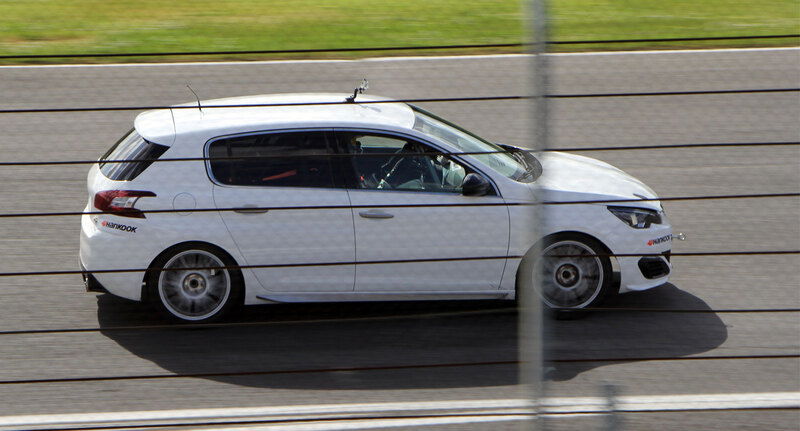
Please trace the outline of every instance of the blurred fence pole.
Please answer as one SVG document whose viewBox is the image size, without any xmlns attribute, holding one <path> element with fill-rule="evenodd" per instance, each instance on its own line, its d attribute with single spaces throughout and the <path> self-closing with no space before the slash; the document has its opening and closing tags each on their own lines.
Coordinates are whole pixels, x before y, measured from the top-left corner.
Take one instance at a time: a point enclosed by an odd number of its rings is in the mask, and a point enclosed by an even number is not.
<svg viewBox="0 0 800 431">
<path fill-rule="evenodd" d="M 604 396 L 606 400 L 606 413 L 603 431 L 615 431 L 621 428 L 621 419 L 617 411 L 617 403 L 618 391 L 617 387 L 607 382 L 603 387 Z"/>
<path fill-rule="evenodd" d="M 519 307 L 519 330 L 520 382 L 531 402 L 535 416 L 531 422 L 525 422 L 525 429 L 545 430 L 542 402 L 544 398 L 543 371 L 543 307 L 538 295 L 539 276 L 535 270 L 525 278 L 530 281 L 527 294 L 521 294 L 518 299 Z M 528 26 L 527 31 L 531 49 L 531 55 L 528 86 L 531 97 L 529 129 L 530 143 L 532 149 L 539 151 L 546 149 L 548 133 L 547 124 L 548 113 L 547 98 L 548 89 L 547 46 L 548 35 L 547 0 L 527 0 Z M 532 209 L 532 231 L 534 238 L 538 238 L 538 233 L 543 216 L 541 209 Z M 535 200 L 541 200 L 536 192 Z M 535 255 L 538 250 L 532 250 Z"/>
</svg>

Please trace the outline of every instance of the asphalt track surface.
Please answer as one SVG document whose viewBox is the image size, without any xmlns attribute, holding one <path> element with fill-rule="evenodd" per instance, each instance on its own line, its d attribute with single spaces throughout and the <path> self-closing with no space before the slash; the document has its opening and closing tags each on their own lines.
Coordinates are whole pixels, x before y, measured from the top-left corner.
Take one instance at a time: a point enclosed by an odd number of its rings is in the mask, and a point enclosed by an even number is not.
<svg viewBox="0 0 800 431">
<path fill-rule="evenodd" d="M 249 307 L 238 320 L 246 322 L 271 321 L 270 325 L 196 329 L 114 330 L 110 328 L 164 323 L 137 303 L 84 292 L 79 276 L 1 278 L 0 331 L 64 328 L 106 328 L 97 332 L 0 336 L 0 415 L 218 408 L 223 407 L 508 398 L 521 396 L 517 382 L 517 316 L 506 303 L 476 302 L 348 304 L 294 304 Z M 800 361 L 795 358 L 686 359 L 698 357 L 788 355 L 800 354 L 800 312 L 724 313 L 710 310 L 800 308 L 800 258 L 796 255 L 675 257 L 671 283 L 652 290 L 618 297 L 607 304 L 614 307 L 707 310 L 703 314 L 629 311 L 595 312 L 577 320 L 547 320 L 545 356 L 556 359 L 610 358 L 614 361 L 558 363 L 547 374 L 547 396 L 602 396 L 602 384 L 613 383 L 623 395 L 789 392 L 800 390 Z M 0 68 L 0 90 L 3 108 L 79 107 L 174 104 L 193 100 L 185 86 L 188 81 L 202 98 L 295 91 L 348 92 L 363 77 L 370 78 L 370 93 L 399 98 L 525 95 L 527 59 L 519 56 L 414 60 L 96 67 Z M 552 100 L 552 148 L 730 142 L 800 141 L 800 98 L 796 92 Z M 797 50 L 725 51 L 555 56 L 552 94 L 786 88 L 800 85 L 800 55 Z M 662 196 L 768 193 L 796 193 L 800 187 L 800 146 L 753 147 L 586 152 L 637 176 Z M 800 248 L 800 198 L 673 201 L 664 205 L 676 231 L 685 232 L 689 240 L 674 243 L 674 252 L 757 250 L 795 250 Z M 0 161 L 94 160 L 131 126 L 135 112 L 0 114 Z M 79 221 L 75 216 L 0 220 L 0 272 L 76 269 Z M 81 211 L 86 200 L 85 166 L 0 167 L 2 211 Z M 800 420 L 797 410 L 628 414 L 621 417 L 627 429 L 763 429 L 796 429 Z M 528 110 L 524 101 L 430 103 L 428 108 L 494 141 L 526 146 Z M 20 380 L 318 369 L 340 369 L 335 372 L 9 384 Z M 585 429 L 602 425 L 603 417 L 553 419 L 554 429 Z M 512 429 L 520 423 L 474 424 L 470 428 Z M 380 369 L 386 367 L 439 364 L 446 367 Z M 465 429 L 463 423 L 430 429 Z"/>
</svg>

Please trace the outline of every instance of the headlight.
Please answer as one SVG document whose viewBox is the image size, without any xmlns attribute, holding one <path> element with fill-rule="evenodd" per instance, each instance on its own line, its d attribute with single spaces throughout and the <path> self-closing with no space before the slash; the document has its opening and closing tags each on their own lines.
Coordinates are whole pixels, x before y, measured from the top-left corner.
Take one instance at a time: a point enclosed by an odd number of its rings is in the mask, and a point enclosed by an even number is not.
<svg viewBox="0 0 800 431">
<path fill-rule="evenodd" d="M 611 206 L 607 206 L 608 210 L 618 218 L 630 226 L 637 229 L 642 229 L 649 228 L 653 224 L 661 224 L 662 220 L 659 212 L 653 210 L 638 208 Z"/>
</svg>

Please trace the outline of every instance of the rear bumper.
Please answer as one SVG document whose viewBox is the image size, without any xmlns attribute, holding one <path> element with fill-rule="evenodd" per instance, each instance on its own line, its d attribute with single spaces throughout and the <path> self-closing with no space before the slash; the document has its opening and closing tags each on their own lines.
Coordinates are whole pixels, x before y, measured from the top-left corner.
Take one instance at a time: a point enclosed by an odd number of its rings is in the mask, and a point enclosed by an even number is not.
<svg viewBox="0 0 800 431">
<path fill-rule="evenodd" d="M 109 292 L 105 288 L 95 277 L 92 273 L 88 272 L 79 259 L 79 265 L 84 285 L 87 292 L 104 293 Z"/>
<path fill-rule="evenodd" d="M 83 214 L 80 241 L 80 250 L 79 257 L 81 270 L 86 278 L 87 290 L 93 292 L 100 288 L 109 293 L 125 298 L 137 301 L 142 299 L 144 271 L 130 271 L 131 269 L 146 268 L 150 264 L 148 259 L 152 253 L 147 250 L 143 250 L 139 243 L 135 242 L 130 236 L 97 226 L 91 216 Z M 102 272 L 115 270 L 120 272 Z"/>
</svg>

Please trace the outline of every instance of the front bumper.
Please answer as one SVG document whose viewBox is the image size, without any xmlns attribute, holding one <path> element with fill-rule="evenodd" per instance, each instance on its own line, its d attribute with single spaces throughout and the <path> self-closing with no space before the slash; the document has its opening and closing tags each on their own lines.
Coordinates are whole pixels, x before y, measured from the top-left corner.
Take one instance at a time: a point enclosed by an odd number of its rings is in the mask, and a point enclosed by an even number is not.
<svg viewBox="0 0 800 431">
<path fill-rule="evenodd" d="M 615 254 L 624 255 L 617 257 L 620 275 L 620 293 L 646 290 L 666 283 L 672 271 L 671 259 L 672 237 L 672 229 L 670 225 L 666 224 L 657 226 L 637 232 L 625 241 L 625 245 L 616 249 Z"/>
</svg>

